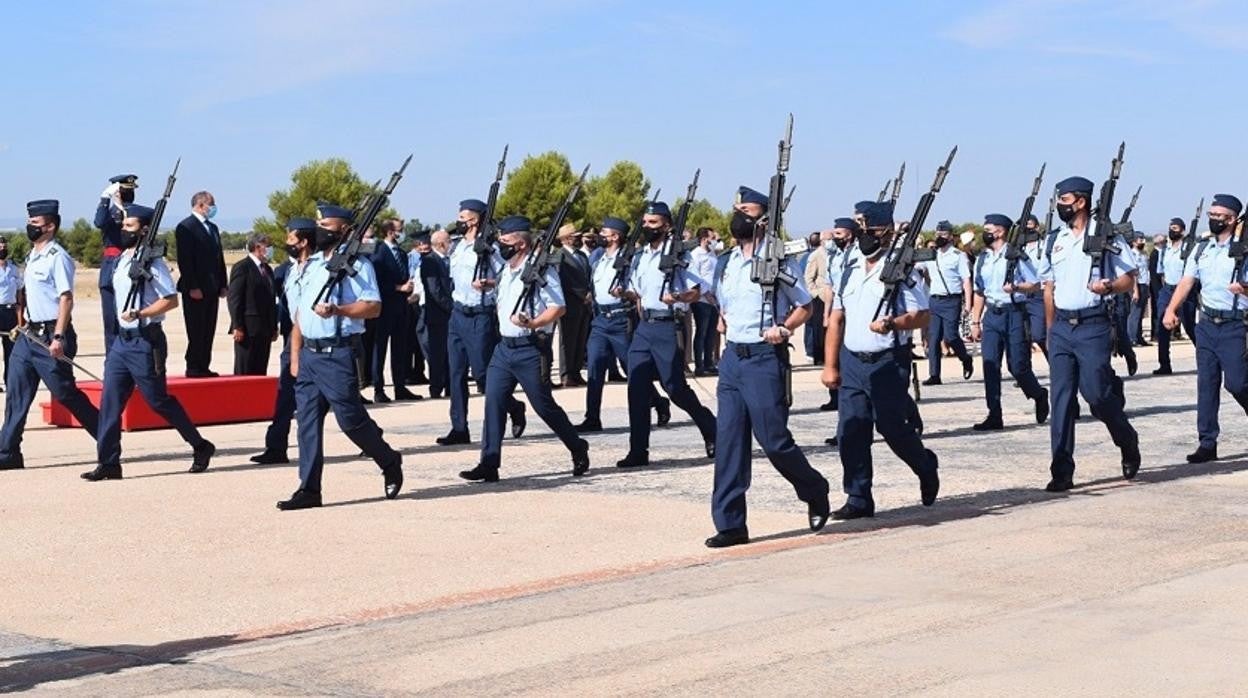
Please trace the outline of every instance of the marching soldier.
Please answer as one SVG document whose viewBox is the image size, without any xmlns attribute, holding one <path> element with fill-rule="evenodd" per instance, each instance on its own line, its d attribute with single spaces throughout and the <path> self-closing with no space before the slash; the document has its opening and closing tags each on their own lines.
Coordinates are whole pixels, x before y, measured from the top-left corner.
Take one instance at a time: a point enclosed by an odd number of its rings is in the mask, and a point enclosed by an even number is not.
<svg viewBox="0 0 1248 698">
<path fill-rule="evenodd" d="M 888 289 L 879 278 L 885 264 L 884 256 L 894 235 L 893 205 L 887 202 L 864 205 L 857 247 L 846 261 L 829 316 L 822 381 L 828 388 L 839 388 L 839 452 L 844 472 L 845 505 L 831 513 L 833 518 L 841 520 L 874 516 L 872 454 L 873 432 L 878 430 L 894 453 L 919 477 L 921 501 L 925 507 L 933 504 L 940 490 L 937 455 L 924 447 L 917 427 L 909 413 L 913 404 L 907 393 L 914 331 L 928 324 L 928 300 L 917 269 L 899 286 L 895 307 L 888 308 L 878 320 L 874 316 Z"/>
<path fill-rule="evenodd" d="M 640 316 L 628 352 L 628 394 L 630 435 L 629 450 L 624 459 L 617 462 L 617 468 L 647 466 L 650 432 L 649 409 L 655 375 L 673 403 L 692 417 L 704 441 L 707 457 L 714 458 L 716 431 L 714 414 L 700 402 L 684 377 L 685 363 L 677 343 L 678 329 L 673 305 L 698 301 L 701 281 L 682 266 L 673 270 L 671 286 L 667 288 L 666 275 L 660 266 L 665 240 L 671 232 L 672 216 L 667 203 L 657 201 L 649 203 L 643 217 L 644 245 L 634 256 L 627 290 L 614 289 L 612 294 L 638 305 Z M 741 201 L 760 206 L 767 198 L 751 190 Z"/>
<path fill-rule="evenodd" d="M 120 174 L 109 179 L 110 184 L 103 191 L 95 213 L 94 224 L 101 234 L 102 247 L 98 286 L 100 291 L 101 310 L 103 321 L 105 353 L 111 348 L 118 329 L 114 293 L 112 282 L 118 258 L 123 251 L 120 245 L 124 208 L 134 201 L 137 184 L 137 176 L 133 174 Z"/>
<path fill-rule="evenodd" d="M 827 297 L 825 301 L 825 315 L 824 319 L 825 335 L 827 324 L 832 308 L 833 300 L 838 289 L 845 264 L 853 250 L 851 246 L 861 229 L 857 222 L 852 218 L 836 218 L 834 223 L 831 235 L 831 245 L 824 244 L 828 252 L 827 279 Z M 837 411 L 839 402 L 837 388 L 829 388 L 829 401 L 820 407 L 820 411 Z M 825 438 L 825 445 L 834 447 L 839 445 L 837 436 Z"/>
<path fill-rule="evenodd" d="M 1035 291 L 1027 294 L 1024 308 L 1026 312 L 1029 343 L 1036 345 L 1047 358 L 1048 352 L 1046 340 L 1047 332 L 1042 284 L 1037 283 Z M 1038 270 L 1040 259 L 1043 253 L 1045 240 L 1049 231 L 1040 231 L 1040 222 L 1036 215 L 1031 214 L 1026 224 L 1027 233 L 1036 237 L 1022 247 L 1032 265 L 1033 270 Z"/>
<path fill-rule="evenodd" d="M 502 263 L 495 252 L 478 275 L 479 257 L 473 247 L 487 205 L 473 198 L 461 202 L 458 216 L 459 228 L 465 235 L 451 250 L 449 258 L 453 305 L 448 330 L 448 356 L 451 430 L 447 435 L 436 440 L 439 445 L 468 444 L 471 439 L 467 424 L 468 388 L 469 370 L 479 389 L 483 388 L 490 358 L 498 342 L 499 330 L 496 319 L 496 278 Z M 509 395 L 505 400 L 507 413 L 512 419 L 512 436 L 519 439 L 526 427 L 525 404 Z"/>
<path fill-rule="evenodd" d="M 587 442 L 578 435 L 565 412 L 554 400 L 550 388 L 542 382 L 539 342 L 548 342 L 549 338 L 539 338 L 538 333 L 549 334 L 565 309 L 558 273 L 554 265 L 538 272 L 545 275 L 545 283 L 534 292 L 530 302 L 516 309 L 525 289 L 523 273 L 534 243 L 530 220 L 522 216 L 511 216 L 499 221 L 498 253 L 505 263 L 497 273 L 497 301 L 495 307 L 501 338 L 491 357 L 486 379 L 486 400 L 480 463 L 472 470 L 460 472 L 460 478 L 472 481 L 496 482 L 501 461 L 501 449 L 509 398 L 519 384 L 532 403 L 534 410 L 570 451 L 573 465 L 572 475 L 579 477 L 587 473 L 590 466 Z"/>
<path fill-rule="evenodd" d="M 766 205 L 738 203 L 729 228 L 737 245 L 716 268 L 712 288 L 720 306 L 720 324 L 728 341 L 721 359 L 717 393 L 718 408 L 712 510 L 716 534 L 704 542 L 711 549 L 749 543 L 746 521 L 746 496 L 751 480 L 752 452 L 751 433 L 776 469 L 793 487 L 799 499 L 807 504 L 809 529 L 816 532 L 824 527 L 830 514 L 828 481 L 813 468 L 787 428 L 791 397 L 788 393 L 791 368 L 787 347 L 790 337 L 809 319 L 811 296 L 800 282 L 792 287 L 779 285 L 775 307 L 764 307 L 762 287 L 751 280 L 752 262 Z M 799 276 L 795 260 L 788 260 L 790 274 Z M 769 315 L 764 324 L 759 308 Z"/>
<path fill-rule="evenodd" d="M 14 343 L 8 333 L 19 324 L 18 310 L 19 306 L 19 295 L 23 288 L 22 271 L 14 261 L 9 260 L 9 252 L 7 239 L 0 236 L 0 343 L 3 347 L 4 367 L 8 366 Z"/>
<path fill-rule="evenodd" d="M 353 221 L 351 209 L 324 203 L 318 205 L 317 229 L 311 237 L 301 230 L 288 233 L 286 244 L 298 248 L 303 262 L 289 272 L 285 288 L 292 321 L 290 373 L 295 377 L 296 409 L 300 486 L 289 499 L 276 503 L 279 510 L 295 510 L 322 506 L 321 482 L 324 463 L 323 424 L 327 411 L 332 410 L 343 433 L 382 469 L 385 498 L 394 499 L 402 489 L 402 456 L 384 441 L 381 431 L 365 410 L 357 386 L 355 362 L 364 321 L 380 314 L 380 297 L 371 263 L 362 255 L 355 260 L 355 274 L 346 275 L 328 296 L 313 304 L 332 276 L 327 264 Z M 301 251 L 311 245 L 313 253 Z"/>
<path fill-rule="evenodd" d="M 1198 449 L 1186 457 L 1189 464 L 1218 460 L 1217 445 L 1220 430 L 1218 416 L 1220 397 L 1219 382 L 1248 413 L 1248 365 L 1245 361 L 1245 311 L 1248 307 L 1248 286 L 1241 266 L 1239 276 L 1234 275 L 1240 263 L 1231 254 L 1237 219 L 1243 207 L 1239 199 L 1225 193 L 1214 197 L 1208 216 L 1212 237 L 1200 243 L 1188 259 L 1182 279 L 1170 297 L 1163 322 L 1165 329 L 1173 331 L 1180 323 L 1179 313 L 1196 283 L 1200 284 L 1200 320 L 1195 327 L 1197 370 L 1197 413 Z"/>
<path fill-rule="evenodd" d="M 973 361 L 961 337 L 960 331 L 963 308 L 970 308 L 972 300 L 970 271 L 966 255 L 953 242 L 953 226 L 947 221 L 939 221 L 936 230 L 937 251 L 934 260 L 923 263 L 922 268 L 927 277 L 931 293 L 927 356 L 929 367 L 929 378 L 922 382 L 924 386 L 941 385 L 942 342 L 947 343 L 961 361 L 964 379 L 969 379 L 973 373 Z"/>
<path fill-rule="evenodd" d="M 1136 476 L 1141 463 L 1137 434 L 1124 413 L 1125 402 L 1110 364 L 1112 345 L 1111 319 L 1105 302 L 1108 296 L 1130 291 L 1135 283 L 1135 267 L 1125 256 L 1105 250 L 1100 269 L 1094 268 L 1092 256 L 1084 251 L 1084 236 L 1090 233 L 1093 183 L 1084 177 L 1071 177 L 1057 184 L 1057 212 L 1064 224 L 1048 236 L 1039 274 L 1045 285 L 1046 314 L 1050 319 L 1048 338 L 1052 419 L 1050 425 L 1052 454 L 1051 475 L 1046 491 L 1063 492 L 1073 488 L 1075 426 L 1077 415 L 1076 391 L 1086 397 L 1093 415 L 1107 426 L 1114 444 L 1121 450 L 1122 476 L 1129 480 Z M 1120 250 L 1128 249 L 1119 239 Z"/>
<path fill-rule="evenodd" d="M 1028 321 L 1026 307 L 1027 297 L 1041 287 L 1034 265 L 1024 252 L 1018 261 L 1012 279 L 1006 279 L 1009 263 L 1005 238 L 1013 223 L 1008 217 L 1001 214 L 990 214 L 985 217 L 983 240 L 985 247 L 976 260 L 973 276 L 976 293 L 973 301 L 971 331 L 972 341 L 980 341 L 988 417 L 972 427 L 976 432 L 1004 429 L 1001 404 L 1001 360 L 1004 353 L 1008 369 L 1027 398 L 1035 401 L 1035 415 L 1037 423 L 1044 424 L 1049 414 L 1049 394 L 1040 385 L 1032 369 L 1026 325 Z"/>
<path fill-rule="evenodd" d="M 1163 313 L 1168 308 L 1177 288 L 1184 275 L 1185 260 L 1182 255 L 1183 251 L 1186 225 L 1181 218 L 1171 218 L 1166 244 L 1159 248 L 1158 271 L 1162 279 L 1162 285 L 1158 293 L 1157 306 Z M 1187 294 L 1184 301 L 1176 311 L 1176 316 L 1179 320 L 1186 335 L 1190 338 L 1195 338 L 1196 306 L 1196 290 L 1194 281 L 1192 291 Z M 1173 334 L 1169 331 L 1156 332 L 1159 367 L 1153 371 L 1153 375 L 1169 375 L 1173 373 L 1171 364 L 1170 347 Z"/>
<path fill-rule="evenodd" d="M 131 204 L 125 208 L 120 243 L 124 252 L 117 258 L 112 284 L 115 294 L 118 335 L 106 356 L 104 379 L 99 415 L 99 433 L 96 468 L 80 476 L 89 481 L 121 479 L 121 415 L 136 386 L 148 405 L 172 426 L 193 449 L 192 473 L 202 473 L 208 468 L 216 447 L 203 437 L 191 421 L 177 398 L 167 393 L 166 378 L 167 342 L 162 326 L 166 313 L 178 306 L 177 290 L 164 258 L 153 259 L 150 269 L 151 278 L 140 283 L 133 309 L 126 310 L 125 306 L 133 284 L 129 271 L 142 230 L 151 224 L 155 212 L 152 208 Z"/>
</svg>

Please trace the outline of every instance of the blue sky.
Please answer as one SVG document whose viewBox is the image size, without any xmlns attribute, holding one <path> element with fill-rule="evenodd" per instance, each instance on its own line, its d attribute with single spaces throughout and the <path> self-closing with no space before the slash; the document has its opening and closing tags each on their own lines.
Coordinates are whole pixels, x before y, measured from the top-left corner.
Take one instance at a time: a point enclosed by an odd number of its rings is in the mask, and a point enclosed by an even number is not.
<svg viewBox="0 0 1248 698">
<path fill-rule="evenodd" d="M 1248 57 L 1248 4 L 1230 1 L 1098 0 L 1028 0 L 849 2 L 625 1 L 271 0 L 266 2 L 125 0 L 116 2 L 23 3 L 6 6 L 6 107 L 0 121 L 0 222 L 22 219 L 27 199 L 55 197 L 68 217 L 89 216 L 109 175 L 129 170 L 141 175 L 140 201 L 151 203 L 178 155 L 184 162 L 170 216 L 186 211 L 191 192 L 205 188 L 216 193 L 224 225 L 234 230 L 267 213 L 267 195 L 288 185 L 291 170 L 309 159 L 342 156 L 370 181 L 387 175 L 409 152 L 416 155 L 393 200 L 402 215 L 445 222 L 460 198 L 484 195 L 502 144 L 510 142 L 513 159 L 555 148 L 600 173 L 618 159 L 633 159 L 667 192 L 682 191 L 693 169 L 702 167 L 702 194 L 725 207 L 739 182 L 765 189 L 786 113 L 797 116 L 790 182 L 798 186 L 788 221 L 796 229 L 818 228 L 875 193 L 903 159 L 910 163 L 900 214 L 907 215 L 951 146 L 961 148 L 932 219 L 977 220 L 987 211 L 1016 215 L 1041 161 L 1049 162 L 1049 184 L 1072 173 L 1102 181 L 1119 140 L 1128 145 L 1118 210 L 1137 185 L 1145 186 L 1135 218 L 1137 228 L 1160 231 L 1170 216 L 1189 218 L 1199 197 L 1228 190 L 1246 197 L 1243 68 Z"/>
</svg>

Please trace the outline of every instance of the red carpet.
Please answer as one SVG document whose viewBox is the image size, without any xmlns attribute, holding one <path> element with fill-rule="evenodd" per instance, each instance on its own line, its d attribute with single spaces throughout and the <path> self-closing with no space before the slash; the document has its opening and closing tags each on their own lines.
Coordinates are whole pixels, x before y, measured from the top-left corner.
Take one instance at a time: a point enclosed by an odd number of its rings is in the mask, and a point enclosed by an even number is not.
<svg viewBox="0 0 1248 698">
<path fill-rule="evenodd" d="M 216 378 L 191 379 L 180 376 L 171 376 L 167 378 L 168 392 L 179 400 L 194 424 L 203 425 L 242 422 L 267 421 L 272 418 L 278 383 L 276 376 L 223 376 Z M 167 422 L 153 412 L 136 389 L 122 414 L 122 431 L 131 431 L 147 429 L 169 428 Z M 41 403 L 44 423 L 64 427 L 81 427 L 66 408 L 54 399 L 51 403 Z M 79 381 L 78 385 L 94 405 L 99 406 L 102 386 L 98 381 Z"/>
</svg>

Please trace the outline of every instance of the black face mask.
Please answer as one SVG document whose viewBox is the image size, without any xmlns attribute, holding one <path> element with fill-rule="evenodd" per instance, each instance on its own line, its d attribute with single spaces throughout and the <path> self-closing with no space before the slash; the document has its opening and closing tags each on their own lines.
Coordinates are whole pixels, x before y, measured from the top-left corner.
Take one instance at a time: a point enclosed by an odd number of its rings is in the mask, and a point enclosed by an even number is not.
<svg viewBox="0 0 1248 698">
<path fill-rule="evenodd" d="M 658 229 L 645 228 L 643 231 L 644 238 L 646 242 L 651 244 L 659 240 L 662 235 L 662 231 Z"/>
<path fill-rule="evenodd" d="M 1226 221 L 1219 219 L 1209 218 L 1209 228 L 1211 233 L 1216 236 L 1221 234 L 1227 230 L 1229 223 Z"/>
<path fill-rule="evenodd" d="M 315 232 L 315 244 L 317 250 L 324 251 L 332 248 L 338 243 L 338 233 L 334 231 L 318 226 Z"/>
<path fill-rule="evenodd" d="M 1076 213 L 1073 204 L 1066 204 L 1058 203 L 1055 207 L 1057 214 L 1062 221 L 1068 224 L 1072 223 L 1076 217 Z"/>
<path fill-rule="evenodd" d="M 882 245 L 881 239 L 869 232 L 864 231 L 858 238 L 858 245 L 861 252 L 868 257 L 875 255 L 880 249 Z"/>
<path fill-rule="evenodd" d="M 34 241 L 38 240 L 43 235 L 43 231 L 42 227 L 29 224 L 26 227 L 26 233 L 29 240 Z"/>
<path fill-rule="evenodd" d="M 937 247 L 942 248 L 946 247 L 952 242 L 951 238 L 944 236 L 936 236 L 936 243 Z"/>
<path fill-rule="evenodd" d="M 120 241 L 122 249 L 128 249 L 133 247 L 137 244 L 140 234 L 138 231 L 127 231 L 123 229 L 120 233 Z"/>
<path fill-rule="evenodd" d="M 0 260 L 7 260 L 9 253 L 7 249 L 0 249 Z"/>
<path fill-rule="evenodd" d="M 291 245 L 287 244 L 284 248 L 289 258 L 294 259 L 298 259 L 301 253 L 301 249 L 295 245 Z"/>
<path fill-rule="evenodd" d="M 497 244 L 499 256 L 504 260 L 509 261 L 516 255 L 518 251 L 515 245 L 506 243 L 499 241 Z"/>
<path fill-rule="evenodd" d="M 1174 241 L 1180 241 L 1183 237 L 1183 232 L 1179 231 L 1171 230 L 1168 234 L 1169 240 Z"/>
<path fill-rule="evenodd" d="M 985 231 L 982 234 L 982 240 L 985 246 L 990 246 L 995 242 L 996 238 L 995 233 Z"/>
<path fill-rule="evenodd" d="M 730 222 L 730 232 L 733 238 L 739 240 L 747 240 L 753 238 L 757 227 L 758 219 L 747 215 L 740 211 L 735 211 Z"/>
<path fill-rule="evenodd" d="M 837 248 L 841 249 L 845 249 L 849 242 L 853 238 L 834 238 L 834 242 Z"/>
</svg>

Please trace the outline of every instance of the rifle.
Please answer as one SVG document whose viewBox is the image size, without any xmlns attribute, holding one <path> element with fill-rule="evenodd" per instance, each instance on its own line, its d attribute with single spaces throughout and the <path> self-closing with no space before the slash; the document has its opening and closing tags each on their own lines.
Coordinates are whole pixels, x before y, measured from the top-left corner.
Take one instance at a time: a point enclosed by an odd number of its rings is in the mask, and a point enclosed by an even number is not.
<svg viewBox="0 0 1248 698">
<path fill-rule="evenodd" d="M 890 198 L 890 203 L 896 204 L 899 198 L 901 191 L 905 173 L 906 165 L 904 161 L 901 165 L 897 176 L 892 183 L 892 190 Z"/>
<path fill-rule="evenodd" d="M 1053 193 L 1051 196 L 1049 206 L 1044 225 L 1043 235 L 1047 237 L 1052 231 L 1053 220 L 1055 213 L 1057 194 L 1057 188 L 1055 185 Z"/>
<path fill-rule="evenodd" d="M 791 186 L 789 193 L 785 198 L 781 207 L 781 212 L 783 213 L 787 212 L 787 208 L 788 208 L 794 195 L 796 190 L 795 184 L 792 188 Z"/>
<path fill-rule="evenodd" d="M 166 250 L 166 243 L 158 238 L 159 227 L 176 181 L 177 172 L 180 166 L 180 156 L 167 180 L 163 195 L 155 205 L 152 219 L 140 237 L 135 249 L 128 272 L 131 286 L 123 307 L 123 314 L 132 310 L 139 310 L 142 302 L 142 294 L 145 283 L 152 278 L 151 267 L 154 261 L 164 257 Z"/>
<path fill-rule="evenodd" d="M 888 195 L 888 191 L 892 185 L 892 179 L 887 180 L 884 186 L 879 193 L 877 197 L 876 203 L 882 203 Z"/>
<path fill-rule="evenodd" d="M 657 201 L 662 188 L 656 190 L 654 196 L 644 203 L 633 227 L 628 233 L 626 238 L 621 247 L 621 251 L 615 259 L 613 265 L 616 272 L 610 288 L 623 290 L 627 289 L 632 262 L 637 250 L 638 244 L 642 240 L 644 216 L 648 206 Z"/>
<path fill-rule="evenodd" d="M 1244 239 L 1245 228 L 1248 220 L 1248 211 L 1237 218 L 1234 238 L 1227 253 L 1235 262 L 1231 279 L 1232 284 L 1239 282 L 1242 278 L 1245 264 L 1245 259 L 1248 255 L 1248 247 Z M 1233 312 L 1237 312 L 1240 294 L 1235 294 L 1231 310 Z"/>
<path fill-rule="evenodd" d="M 1006 284 L 1013 284 L 1019 261 L 1024 255 L 1023 247 L 1026 243 L 1026 223 L 1030 216 L 1042 183 L 1047 163 L 1044 163 L 1034 181 L 1031 193 L 1025 201 L 1021 215 L 1014 223 L 1007 235 L 1005 255 L 1007 260 L 1005 278 Z"/>
<path fill-rule="evenodd" d="M 1139 196 L 1142 190 L 1142 184 L 1137 189 L 1121 217 L 1120 224 L 1124 224 L 1130 222 L 1130 218 L 1134 208 L 1138 202 Z"/>
<path fill-rule="evenodd" d="M 769 326 L 766 317 L 769 305 L 772 312 L 772 324 L 778 323 L 778 290 L 780 283 L 792 288 L 798 280 L 786 269 L 784 244 L 780 236 L 784 211 L 782 201 L 792 149 L 793 117 L 790 113 L 784 137 L 778 144 L 778 156 L 776 172 L 770 180 L 769 204 L 763 238 L 755 248 L 751 266 L 751 281 L 758 284 L 762 289 L 760 312 L 760 337 Z"/>
<path fill-rule="evenodd" d="M 877 307 L 874 317 L 877 321 L 887 309 L 891 312 L 895 305 L 901 283 L 908 283 L 916 261 L 915 244 L 936 197 L 942 187 L 958 149 L 956 145 L 950 152 L 945 163 L 939 167 L 931 188 L 920 199 L 905 235 L 895 235 L 884 259 L 884 265 L 879 279 L 885 286 L 886 290 Z"/>
<path fill-rule="evenodd" d="M 1181 258 L 1185 263 L 1195 247 L 1197 239 L 1197 228 L 1203 214 L 1204 198 L 1202 197 L 1196 210 L 1195 216 L 1192 220 L 1188 234 L 1184 240 L 1183 246 L 1181 252 Z"/>
<path fill-rule="evenodd" d="M 379 192 L 375 190 L 366 197 L 362 212 L 353 223 L 347 240 L 336 248 L 326 265 L 330 275 L 322 288 L 313 301 L 313 308 L 324 300 L 331 298 L 334 290 L 347 276 L 354 277 L 357 272 L 355 265 L 359 256 L 363 236 L 389 201 L 389 197 L 393 192 L 403 175 L 413 156 L 409 155 L 398 170 L 393 173 L 384 190 Z"/>
<path fill-rule="evenodd" d="M 474 251 L 477 255 L 478 259 L 474 272 L 473 281 L 489 278 L 495 243 L 497 239 L 497 230 L 493 220 L 500 186 L 504 173 L 509 145 L 505 146 L 497 167 L 496 176 L 490 187 L 486 204 L 486 211 L 482 214 L 474 244 Z M 482 288 L 482 300 L 486 296 L 486 289 Z"/>
<path fill-rule="evenodd" d="M 551 264 L 551 248 L 557 237 L 557 231 L 563 224 L 587 176 L 589 165 L 586 165 L 578 179 L 553 217 L 548 227 L 534 243 L 533 248 L 526 257 L 522 271 L 521 278 L 524 288 L 511 312 L 515 316 L 527 303 L 531 312 L 536 293 L 547 284 L 546 271 Z"/>
<path fill-rule="evenodd" d="M 1111 216 L 1111 210 L 1116 186 L 1121 173 L 1125 148 L 1125 141 L 1120 146 L 1117 155 L 1111 163 L 1111 171 L 1109 177 L 1102 186 L 1097 205 L 1092 215 L 1093 223 L 1084 235 L 1083 251 L 1092 257 L 1092 271 L 1102 277 L 1104 273 L 1103 266 L 1105 252 L 1117 254 L 1121 251 L 1112 239 L 1115 229 Z"/>
<path fill-rule="evenodd" d="M 664 280 L 660 290 L 660 298 L 673 289 L 673 284 L 677 269 L 687 268 L 688 262 L 685 256 L 685 248 L 683 238 L 683 234 L 687 224 L 688 217 L 697 189 L 700 176 L 700 168 L 695 174 L 665 242 L 662 254 L 659 261 L 659 268 L 664 274 Z"/>
</svg>

